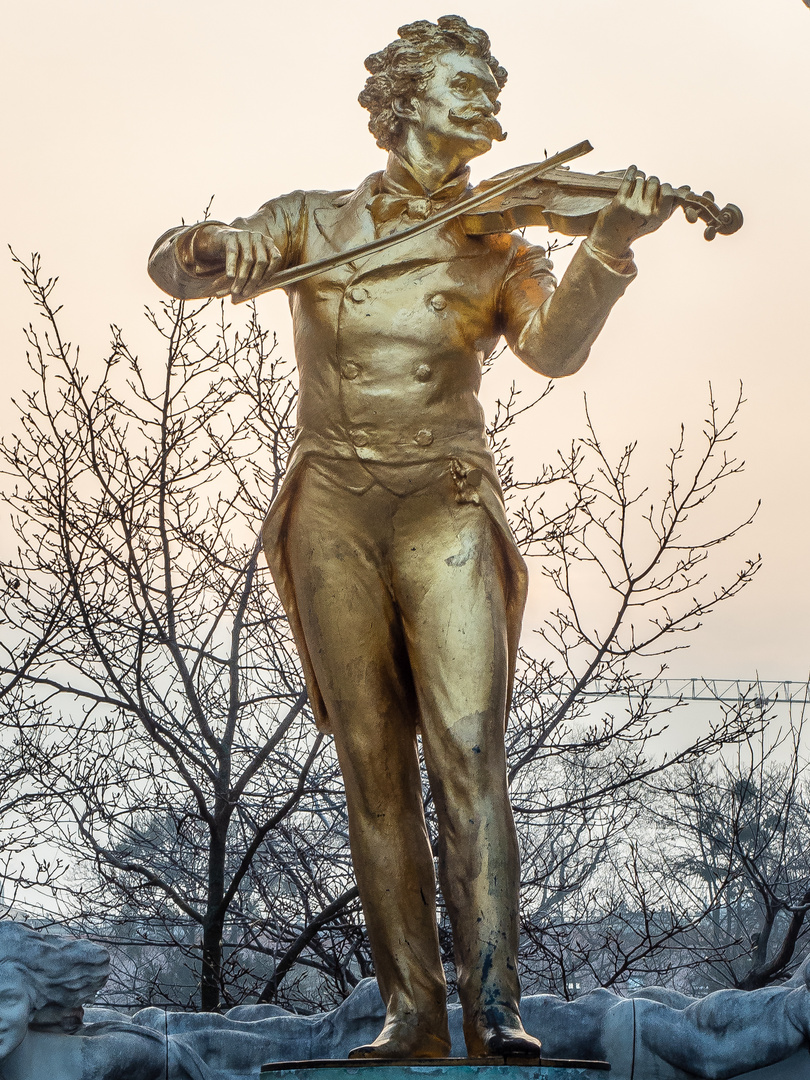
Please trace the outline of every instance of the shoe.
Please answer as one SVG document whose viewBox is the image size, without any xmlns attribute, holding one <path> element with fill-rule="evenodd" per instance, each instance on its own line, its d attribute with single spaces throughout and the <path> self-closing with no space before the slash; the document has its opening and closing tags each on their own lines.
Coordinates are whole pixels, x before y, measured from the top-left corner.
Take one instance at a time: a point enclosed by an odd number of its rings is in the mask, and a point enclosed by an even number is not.
<svg viewBox="0 0 810 1080">
<path fill-rule="evenodd" d="M 354 1048 L 348 1055 L 350 1059 L 378 1059 L 399 1060 L 417 1058 L 445 1058 L 450 1056 L 450 1045 L 449 1032 L 440 1036 L 427 1029 L 425 1023 L 420 1023 L 416 1017 L 405 1019 L 394 1017 L 387 1021 L 379 1036 L 370 1044 Z M 435 1028 L 435 1024 L 431 1023 L 431 1028 Z M 445 1018 L 445 1030 L 447 1025 Z"/>
<path fill-rule="evenodd" d="M 539 1060 L 541 1052 L 541 1042 L 526 1032 L 518 1015 L 509 1010 L 497 1008 L 489 1008 L 477 1016 L 473 1022 L 464 1021 L 465 1040 L 469 1057 L 527 1058 Z"/>
</svg>

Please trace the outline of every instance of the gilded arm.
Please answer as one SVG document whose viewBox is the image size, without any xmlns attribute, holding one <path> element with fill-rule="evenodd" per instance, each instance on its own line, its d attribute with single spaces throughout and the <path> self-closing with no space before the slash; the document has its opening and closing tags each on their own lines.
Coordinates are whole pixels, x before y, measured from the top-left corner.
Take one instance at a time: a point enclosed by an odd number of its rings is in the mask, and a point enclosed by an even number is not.
<svg viewBox="0 0 810 1080">
<path fill-rule="evenodd" d="M 303 244 L 303 230 L 305 226 L 304 192 L 293 193 L 267 202 L 253 216 L 236 218 L 230 225 L 215 220 L 170 229 L 159 238 L 150 254 L 148 268 L 150 276 L 161 289 L 178 299 L 196 299 L 233 295 L 240 300 L 261 291 L 262 279 L 296 263 Z"/>
<path fill-rule="evenodd" d="M 580 246 L 558 285 L 543 250 L 522 242 L 515 253 L 502 290 L 501 309 L 504 336 L 513 352 L 532 369 L 550 378 L 573 374 L 582 367 L 613 306 L 637 274 L 632 258 L 615 259 L 597 250 L 587 239 Z"/>
</svg>

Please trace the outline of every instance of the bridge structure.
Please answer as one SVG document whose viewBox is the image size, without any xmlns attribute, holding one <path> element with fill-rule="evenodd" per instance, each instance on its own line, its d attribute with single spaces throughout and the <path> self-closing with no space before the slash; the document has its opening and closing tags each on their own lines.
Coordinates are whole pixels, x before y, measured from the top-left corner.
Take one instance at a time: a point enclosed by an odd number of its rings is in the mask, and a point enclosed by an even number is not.
<svg viewBox="0 0 810 1080">
<path fill-rule="evenodd" d="M 810 704 L 810 682 L 785 680 L 781 681 L 755 679 L 751 680 L 718 679 L 701 677 L 667 678 L 662 677 L 645 682 L 646 696 L 652 699 L 716 702 L 735 704 L 744 703 L 758 707 L 785 705 L 803 706 Z M 633 687 L 623 688 L 608 680 L 593 679 L 581 693 L 586 697 L 625 696 L 634 694 Z"/>
</svg>

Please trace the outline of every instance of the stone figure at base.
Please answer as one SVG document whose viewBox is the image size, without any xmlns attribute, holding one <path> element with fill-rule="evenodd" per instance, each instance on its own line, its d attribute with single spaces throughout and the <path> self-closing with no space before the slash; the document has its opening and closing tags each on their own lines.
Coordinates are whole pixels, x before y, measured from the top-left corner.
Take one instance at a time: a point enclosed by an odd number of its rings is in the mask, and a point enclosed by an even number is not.
<svg viewBox="0 0 810 1080">
<path fill-rule="evenodd" d="M 630 169 L 557 284 L 546 251 L 509 232 L 468 236 L 457 217 L 387 251 L 345 262 L 288 287 L 300 381 L 296 438 L 285 481 L 264 525 L 265 552 L 296 638 L 317 723 L 333 734 L 346 788 L 351 847 L 374 963 L 386 1010 L 382 1032 L 354 1054 L 382 1058 L 445 1057 L 449 1051 L 446 988 L 437 933 L 433 857 L 423 814 L 417 736 L 421 739 L 439 824 L 438 873 L 452 927 L 467 1050 L 471 1056 L 538 1054 L 539 1044 L 521 1024 L 517 971 L 519 855 L 507 790 L 504 735 L 526 588 L 526 568 L 510 533 L 478 397 L 483 363 L 502 336 L 527 367 L 549 378 L 570 375 L 582 366 L 612 307 L 636 275 L 630 243 L 659 227 L 673 212 L 674 190 Z M 228 224 L 210 221 L 169 230 L 155 244 L 148 269 L 155 282 L 173 297 L 258 296 L 273 275 L 396 233 L 463 200 L 469 194 L 469 162 L 504 137 L 496 116 L 506 72 L 491 54 L 488 36 L 457 15 L 403 26 L 397 39 L 365 62 L 370 74 L 360 98 L 387 163 L 352 191 L 293 191 Z"/>
<path fill-rule="evenodd" d="M 88 941 L 42 933 L 7 919 L 0 921 L 0 1080 L 214 1080 L 203 1064 L 187 1046 L 113 1012 L 107 1013 L 103 1024 L 84 1024 L 84 1005 L 90 1003 L 108 979 L 110 957 L 106 949 Z"/>
<path fill-rule="evenodd" d="M 43 934 L 8 920 L 0 920 L 0 1080 L 257 1080 L 262 1065 L 268 1062 L 343 1058 L 358 1041 L 372 1038 L 387 1011 L 374 980 L 364 980 L 337 1010 L 301 1017 L 276 1006 L 237 1006 L 224 1015 L 171 1012 L 149 1007 L 129 1018 L 107 1008 L 86 1008 L 107 977 L 108 952 L 92 943 Z M 810 963 L 786 984 L 753 991 L 725 990 L 697 1000 L 664 988 L 645 988 L 624 999 L 607 990 L 596 990 L 569 1002 L 553 995 L 528 996 L 522 1004 L 528 1030 L 544 1032 L 544 1054 L 554 1058 L 601 1057 L 611 1062 L 610 1080 L 732 1080 L 771 1066 L 758 1080 L 810 1080 Z M 449 1006 L 449 1029 L 454 1055 L 463 1053 L 464 1037 L 460 1005 Z"/>
</svg>

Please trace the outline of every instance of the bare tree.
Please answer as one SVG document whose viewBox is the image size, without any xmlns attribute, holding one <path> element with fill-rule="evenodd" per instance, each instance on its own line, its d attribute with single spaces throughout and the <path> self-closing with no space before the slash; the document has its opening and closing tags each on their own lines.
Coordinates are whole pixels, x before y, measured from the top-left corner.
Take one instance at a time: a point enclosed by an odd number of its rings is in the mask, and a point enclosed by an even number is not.
<svg viewBox="0 0 810 1080">
<path fill-rule="evenodd" d="M 810 823 L 810 792 L 802 743 L 803 723 L 789 717 L 786 727 L 761 733 L 740 744 L 735 755 L 713 761 L 696 761 L 671 773 L 659 794 L 658 809 L 667 828 L 678 837 L 669 865 L 671 874 L 690 881 L 707 896 L 716 895 L 717 901 L 689 945 L 702 961 L 702 975 L 706 989 L 729 986 L 751 991 L 784 979 L 792 973 L 805 950 L 810 932 L 810 859 L 805 841 Z"/>
<path fill-rule="evenodd" d="M 755 702 L 717 711 L 714 721 L 692 742 L 661 751 L 661 737 L 684 702 L 659 702 L 651 692 L 667 658 L 716 606 L 735 596 L 757 573 L 760 558 L 746 560 L 723 580 L 710 570 L 710 555 L 750 522 L 757 510 L 718 532 L 704 513 L 708 500 L 744 468 L 731 452 L 743 391 L 723 417 L 711 392 L 700 445 L 688 447 L 684 427 L 666 461 L 659 489 L 652 492 L 631 479 L 637 445 L 627 444 L 614 465 L 586 410 L 586 434 L 531 482 L 514 480 L 506 434 L 524 408 L 514 387 L 496 413 L 493 436 L 518 541 L 527 557 L 540 556 L 537 567 L 559 600 L 539 634 L 542 660 L 522 653 L 507 737 L 513 800 L 523 852 L 523 984 L 570 994 L 586 987 L 620 985 L 653 971 L 661 979 L 684 967 L 683 942 L 714 910 L 726 882 L 720 873 L 709 896 L 690 880 L 672 879 L 671 864 L 661 859 L 649 811 L 650 793 L 665 785 L 669 772 L 690 768 L 761 730 L 767 719 Z"/>
<path fill-rule="evenodd" d="M 217 1008 L 223 989 L 223 943 L 227 921 L 232 934 L 254 857 L 273 831 L 296 812 L 314 813 L 311 794 L 334 786 L 335 766 L 305 717 L 306 695 L 285 619 L 272 589 L 253 585 L 266 575 L 256 535 L 259 522 L 283 475 L 296 393 L 274 343 L 253 318 L 239 334 L 226 325 L 222 306 L 213 342 L 202 344 L 200 312 L 174 303 L 150 318 L 165 344 L 165 362 L 142 364 L 113 326 L 112 350 L 95 382 L 61 335 L 51 297 L 56 281 L 42 278 L 38 259 L 20 267 L 46 328 L 28 328 L 28 360 L 36 382 L 22 403 L 19 428 L 1 444 L 19 553 L 4 565 L 3 693 L 15 743 L 42 798 L 34 826 L 48 841 L 48 855 L 39 857 L 29 877 L 110 920 L 116 910 L 142 911 L 171 938 L 178 913 L 197 929 L 201 940 L 200 1001 L 203 1008 Z M 77 872 L 76 855 L 95 867 L 95 885 Z M 252 920 L 243 912 L 240 938 L 253 933 Z"/>
</svg>

